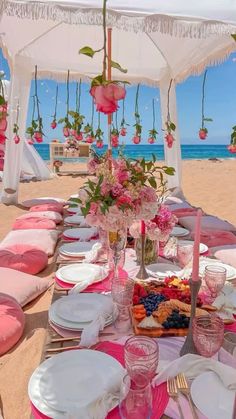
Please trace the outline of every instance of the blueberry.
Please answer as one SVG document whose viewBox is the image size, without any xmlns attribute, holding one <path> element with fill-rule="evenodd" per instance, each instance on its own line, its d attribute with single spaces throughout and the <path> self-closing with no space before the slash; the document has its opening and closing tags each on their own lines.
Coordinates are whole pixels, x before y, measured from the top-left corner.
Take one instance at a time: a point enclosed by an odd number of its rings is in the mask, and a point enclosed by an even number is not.
<svg viewBox="0 0 236 419">
<path fill-rule="evenodd" d="M 169 329 L 169 324 L 166 320 L 165 323 L 164 321 L 162 325 L 165 329 Z"/>
<path fill-rule="evenodd" d="M 174 322 L 173 321 L 169 321 L 169 327 L 172 328 L 174 327 Z"/>
</svg>

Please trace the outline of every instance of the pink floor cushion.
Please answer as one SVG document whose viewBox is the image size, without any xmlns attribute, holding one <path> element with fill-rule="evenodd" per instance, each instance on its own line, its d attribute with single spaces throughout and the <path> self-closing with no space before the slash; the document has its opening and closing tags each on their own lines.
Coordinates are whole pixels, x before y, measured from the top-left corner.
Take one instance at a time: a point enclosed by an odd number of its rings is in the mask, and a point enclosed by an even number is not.
<svg viewBox="0 0 236 419">
<path fill-rule="evenodd" d="M 36 229 L 29 229 L 27 230 L 14 230 L 8 233 L 0 244 L 0 249 L 5 249 L 12 245 L 23 244 L 27 245 L 27 244 L 42 250 L 49 256 L 53 255 L 55 248 L 60 232 L 56 230 Z"/>
<path fill-rule="evenodd" d="M 209 247 L 223 246 L 226 245 L 232 245 L 236 244 L 236 235 L 229 231 L 217 230 L 203 230 L 202 228 L 200 238 L 201 242 L 205 244 Z M 193 240 L 195 236 L 195 232 L 192 232 L 191 237 Z"/>
<path fill-rule="evenodd" d="M 23 219 L 24 220 L 20 219 L 16 220 L 12 228 L 13 230 L 17 230 L 24 229 L 22 230 L 31 229 L 47 229 L 51 230 L 56 229 L 56 225 L 54 221 L 52 220 L 47 219 L 43 218 L 38 218 L 33 216 L 34 213 L 32 213 L 32 217 L 31 218 Z"/>
<path fill-rule="evenodd" d="M 218 259 L 222 261 L 223 263 L 231 265 L 236 268 L 236 246 L 235 244 L 233 245 L 227 245 L 214 247 L 210 249 L 212 254 Z"/>
<path fill-rule="evenodd" d="M 23 244 L 19 244 L 17 245 L 12 245 L 5 249 L 0 250 L 0 267 L 5 267 L 21 271 L 30 274 L 36 274 L 43 270 L 47 266 L 48 262 L 48 258 L 47 254 L 43 251 L 32 246 Z"/>
<path fill-rule="evenodd" d="M 53 282 L 52 278 L 51 280 L 24 273 L 13 269 L 0 267 L 0 291 L 11 296 L 16 299 L 19 304 L 23 307 L 24 306 L 36 298 L 50 287 Z"/>
<path fill-rule="evenodd" d="M 30 212 L 47 211 L 53 211 L 57 212 L 61 214 L 63 213 L 63 204 L 57 203 L 49 203 L 45 204 L 42 204 L 33 206 L 30 208 Z"/>
<path fill-rule="evenodd" d="M 45 218 L 51 220 L 52 220 L 57 224 L 61 223 L 62 221 L 62 216 L 58 212 L 52 211 L 35 211 L 34 213 L 34 217 L 39 218 Z M 17 220 L 21 220 L 25 219 L 32 218 L 32 214 L 33 213 L 29 212 L 25 214 L 24 214 L 17 218 Z"/>
<path fill-rule="evenodd" d="M 23 311 L 21 307 L 17 301 L 12 297 L 4 293 L 0 293 L 0 355 L 4 354 L 9 350 L 18 342 L 21 337 L 23 333 L 25 322 L 25 316 Z"/>
<path fill-rule="evenodd" d="M 236 231 L 236 227 L 231 224 L 228 222 L 220 219 L 214 216 L 203 216 L 201 220 L 201 229 L 204 230 L 206 229 L 213 230 Z M 196 217 L 192 216 L 185 216 L 187 217 L 179 218 L 179 224 L 191 231 L 193 231 L 195 228 Z"/>
<path fill-rule="evenodd" d="M 30 207 L 43 204 L 54 203 L 60 203 L 64 205 L 66 204 L 66 201 L 64 199 L 52 197 L 43 197 L 39 198 L 35 198 L 27 200 L 22 202 L 22 205 L 27 208 L 32 208 Z"/>
</svg>

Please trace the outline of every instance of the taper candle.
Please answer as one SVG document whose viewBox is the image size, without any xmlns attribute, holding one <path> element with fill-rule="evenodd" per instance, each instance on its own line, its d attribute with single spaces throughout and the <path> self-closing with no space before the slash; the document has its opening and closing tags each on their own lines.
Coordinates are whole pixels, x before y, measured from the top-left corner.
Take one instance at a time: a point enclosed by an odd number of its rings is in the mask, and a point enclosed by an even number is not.
<svg viewBox="0 0 236 419">
<path fill-rule="evenodd" d="M 202 213 L 201 209 L 198 209 L 196 218 L 195 233 L 194 242 L 193 253 L 193 257 L 192 276 L 192 281 L 198 281 L 199 279 L 199 249 L 200 245 L 201 225 L 201 219 Z"/>
<path fill-rule="evenodd" d="M 145 235 L 145 230 L 146 228 L 145 223 L 142 219 L 141 224 L 141 235 Z"/>
</svg>

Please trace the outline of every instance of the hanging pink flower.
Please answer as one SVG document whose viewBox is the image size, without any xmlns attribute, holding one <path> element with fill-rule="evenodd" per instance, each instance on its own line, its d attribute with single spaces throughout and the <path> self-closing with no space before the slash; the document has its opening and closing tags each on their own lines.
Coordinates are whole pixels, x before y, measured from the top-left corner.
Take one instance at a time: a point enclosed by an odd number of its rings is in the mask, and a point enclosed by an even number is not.
<svg viewBox="0 0 236 419">
<path fill-rule="evenodd" d="M 6 138 L 5 132 L 4 131 L 0 131 L 0 144 L 5 144 Z"/>
<path fill-rule="evenodd" d="M 236 144 L 230 144 L 227 148 L 230 153 L 236 153 Z"/>
<path fill-rule="evenodd" d="M 63 129 L 63 133 L 64 137 L 69 137 L 70 133 L 70 131 L 68 127 L 64 127 Z"/>
<path fill-rule="evenodd" d="M 169 133 L 165 135 L 165 138 L 168 148 L 172 148 L 174 140 L 174 138 L 172 134 Z"/>
<path fill-rule="evenodd" d="M 201 128 L 199 131 L 199 137 L 201 140 L 205 140 L 207 138 L 208 130 L 205 128 Z"/>
<path fill-rule="evenodd" d="M 36 142 L 41 143 L 43 142 L 43 137 L 41 132 L 37 131 L 34 133 L 34 138 Z"/>
<path fill-rule="evenodd" d="M 53 120 L 51 124 L 51 128 L 54 129 L 57 127 L 57 123 L 56 120 Z"/>
<path fill-rule="evenodd" d="M 141 141 L 141 137 L 136 135 L 132 138 L 133 143 L 135 144 L 139 144 Z"/>
<path fill-rule="evenodd" d="M 119 146 L 119 137 L 116 135 L 112 135 L 111 137 L 111 141 L 112 147 L 116 147 L 115 148 Z"/>
<path fill-rule="evenodd" d="M 15 144 L 19 144 L 20 140 L 20 139 L 19 135 L 15 135 L 13 139 L 15 143 Z"/>
<path fill-rule="evenodd" d="M 103 148 L 104 146 L 103 140 L 97 140 L 96 143 L 96 147 L 99 148 Z"/>
<path fill-rule="evenodd" d="M 83 134 L 81 133 L 77 134 L 79 133 L 76 133 L 75 137 L 77 141 L 82 141 L 83 139 Z"/>
<path fill-rule="evenodd" d="M 29 145 L 33 145 L 34 143 L 33 139 L 28 139 L 28 141 L 27 141 Z"/>
<path fill-rule="evenodd" d="M 86 143 L 92 144 L 94 142 L 95 138 L 93 136 L 89 135 L 86 137 Z"/>
<path fill-rule="evenodd" d="M 70 135 L 74 137 L 76 137 L 77 133 L 77 131 L 73 129 L 71 130 L 70 131 Z"/>
<path fill-rule="evenodd" d="M 149 137 L 148 140 L 149 145 L 150 144 L 154 144 L 155 143 L 155 139 L 153 137 Z"/>
<path fill-rule="evenodd" d="M 120 135 L 122 136 L 126 136 L 127 134 L 127 129 L 124 127 L 123 126 L 120 130 Z"/>
<path fill-rule="evenodd" d="M 96 110 L 105 114 L 110 114 L 114 112 L 118 109 L 118 100 L 124 99 L 125 97 L 126 93 L 125 89 L 117 84 L 113 83 L 111 83 L 105 86 L 104 85 L 94 86 L 90 89 L 90 93 L 93 98 L 96 105 Z"/>
</svg>

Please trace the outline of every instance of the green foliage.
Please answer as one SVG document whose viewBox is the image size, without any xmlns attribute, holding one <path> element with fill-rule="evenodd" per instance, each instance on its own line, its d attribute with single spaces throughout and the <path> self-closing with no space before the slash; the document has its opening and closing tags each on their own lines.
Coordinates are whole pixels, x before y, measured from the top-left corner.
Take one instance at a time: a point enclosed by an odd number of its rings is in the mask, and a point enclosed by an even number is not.
<svg viewBox="0 0 236 419">
<path fill-rule="evenodd" d="M 86 46 L 84 47 L 79 50 L 79 54 L 82 54 L 87 56 L 93 58 L 93 57 L 97 51 L 93 50 L 90 46 Z"/>
<path fill-rule="evenodd" d="M 111 67 L 112 67 L 118 70 L 123 73 L 127 73 L 127 69 L 122 68 L 119 63 L 115 62 L 116 61 L 111 60 Z"/>
</svg>

